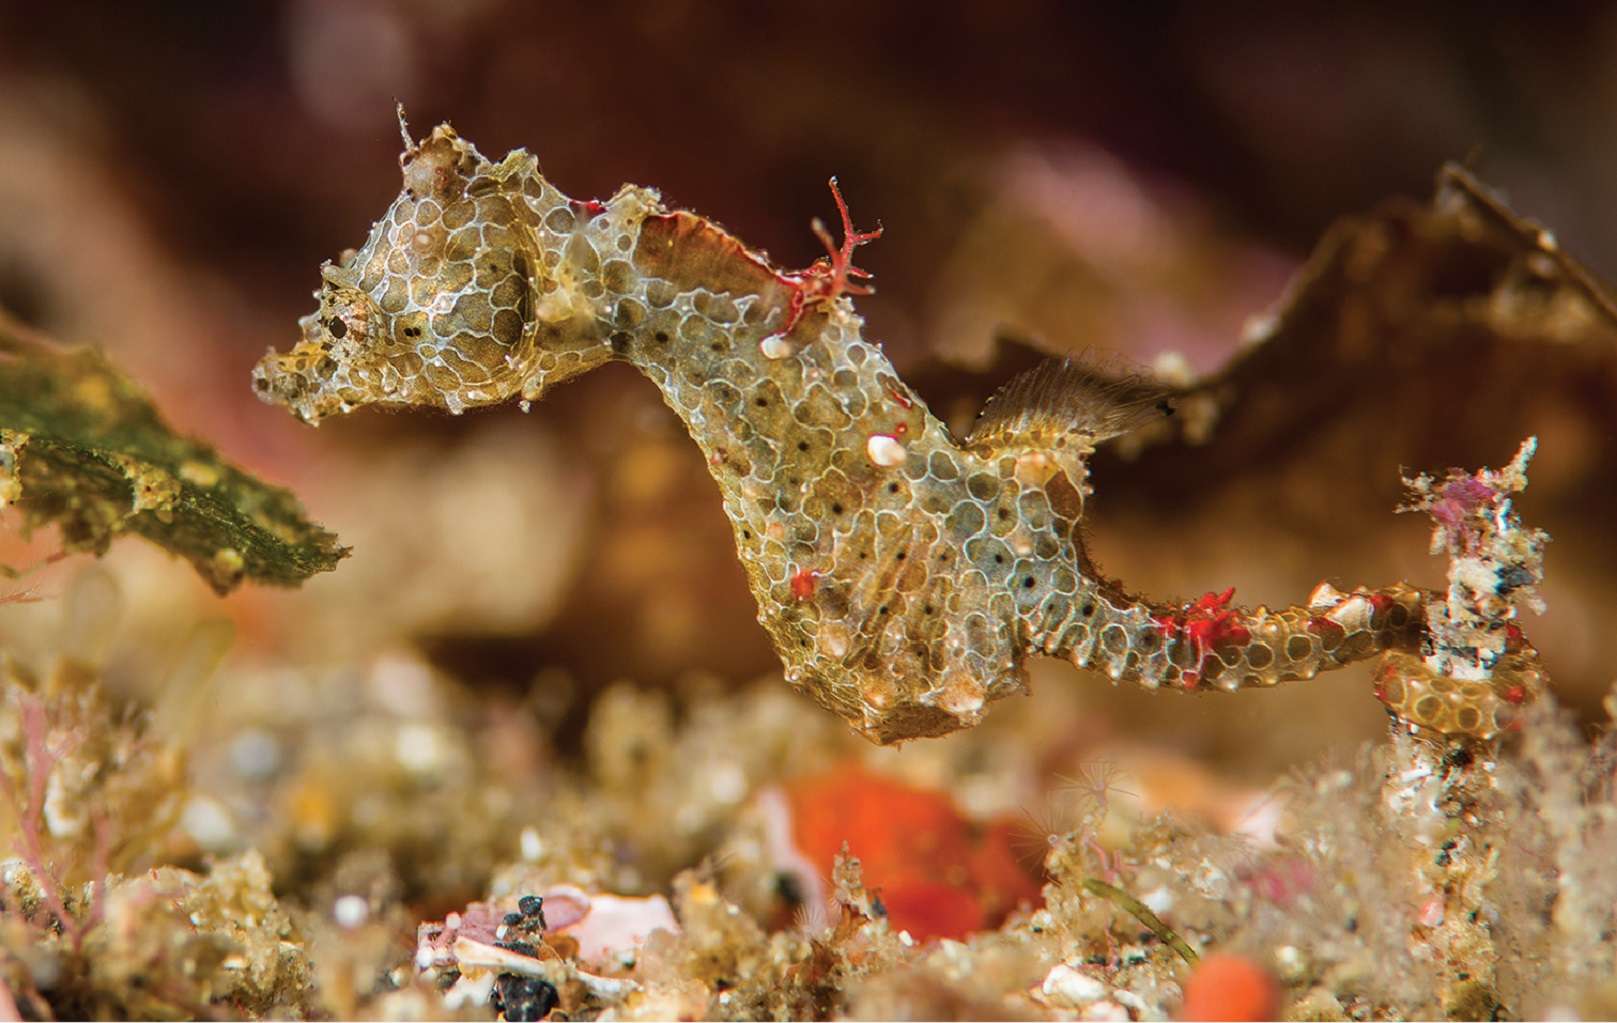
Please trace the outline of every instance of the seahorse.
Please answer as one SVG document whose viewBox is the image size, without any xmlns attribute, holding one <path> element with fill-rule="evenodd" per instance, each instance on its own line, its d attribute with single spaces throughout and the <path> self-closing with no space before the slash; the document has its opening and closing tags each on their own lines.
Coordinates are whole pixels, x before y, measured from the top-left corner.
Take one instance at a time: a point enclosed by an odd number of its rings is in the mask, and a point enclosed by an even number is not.
<svg viewBox="0 0 1617 1023">
<path fill-rule="evenodd" d="M 1384 651 L 1419 652 L 1431 593 L 1404 584 L 1342 592 L 1322 583 L 1304 604 L 1278 609 L 1236 607 L 1231 590 L 1176 604 L 1136 596 L 1095 569 L 1080 529 L 1089 487 L 1086 459 L 1097 445 L 1159 413 L 1158 402 L 1110 385 L 1080 365 L 1055 359 L 1007 382 L 964 438 L 957 438 L 899 377 L 879 345 L 867 340 L 852 301 L 868 275 L 852 265 L 852 249 L 880 232 L 855 233 L 840 196 L 844 241 L 820 261 L 803 272 L 781 270 L 706 218 L 664 207 L 655 190 L 626 184 L 607 201 L 570 199 L 541 175 L 536 158 L 520 148 L 494 164 L 445 124 L 414 142 L 401 117 L 403 190 L 361 247 L 322 267 L 318 311 L 300 320 L 301 340 L 285 355 L 270 351 L 253 372 L 257 393 L 311 423 L 367 405 L 434 407 L 452 412 L 518 399 L 525 407 L 564 381 L 617 359 L 648 376 L 686 425 L 717 482 L 762 624 L 780 655 L 786 681 L 880 744 L 943 734 L 978 723 L 988 703 L 1027 689 L 1027 657 L 1046 654 L 1154 689 L 1230 691 L 1308 678 Z M 1471 721 L 1494 717 L 1485 692 Z"/>
</svg>

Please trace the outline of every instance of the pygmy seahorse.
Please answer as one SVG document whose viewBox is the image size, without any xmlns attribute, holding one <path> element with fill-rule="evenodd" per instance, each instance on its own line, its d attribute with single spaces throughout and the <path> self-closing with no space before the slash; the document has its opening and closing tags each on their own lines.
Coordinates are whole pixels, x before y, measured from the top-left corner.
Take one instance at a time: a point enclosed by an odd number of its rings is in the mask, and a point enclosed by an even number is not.
<svg viewBox="0 0 1617 1023">
<path fill-rule="evenodd" d="M 878 232 L 855 235 L 838 192 L 845 238 L 827 257 L 805 271 L 784 272 L 700 215 L 664 209 L 655 190 L 626 185 L 607 202 L 570 200 L 541 175 L 535 157 L 520 149 L 494 164 L 445 124 L 417 143 L 404 131 L 403 190 L 361 247 L 322 267 L 318 312 L 301 319 L 302 339 L 288 354 L 266 354 L 253 375 L 259 395 L 310 421 L 370 404 L 462 410 L 518 398 L 527 404 L 561 382 L 612 360 L 629 361 L 656 384 L 702 450 L 720 490 L 754 597 L 791 683 L 880 744 L 945 733 L 978 723 L 988 702 L 1026 689 L 1026 656 L 1049 654 L 1152 688 L 1233 690 L 1310 677 L 1387 649 L 1418 651 L 1429 593 L 1404 585 L 1342 593 L 1323 583 L 1305 604 L 1276 610 L 1233 607 L 1231 590 L 1179 605 L 1135 597 L 1094 569 L 1078 529 L 1089 490 L 1085 460 L 1097 444 L 1135 425 L 1151 403 L 1117 401 L 1089 374 L 1057 360 L 1010 381 L 987 406 L 970 434 L 959 440 L 898 377 L 879 346 L 866 340 L 849 295 L 863 292 L 852 249 Z"/>
</svg>

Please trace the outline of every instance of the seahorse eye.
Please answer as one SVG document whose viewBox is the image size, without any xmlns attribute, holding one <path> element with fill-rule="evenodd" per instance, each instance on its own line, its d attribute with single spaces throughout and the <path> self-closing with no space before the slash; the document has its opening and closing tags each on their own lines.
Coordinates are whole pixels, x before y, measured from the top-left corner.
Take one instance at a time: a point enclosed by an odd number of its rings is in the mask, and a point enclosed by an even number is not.
<svg viewBox="0 0 1617 1023">
<path fill-rule="evenodd" d="M 567 251 L 564 282 L 557 283 L 556 256 L 541 251 L 537 198 L 547 190 L 531 158 L 514 156 L 496 166 L 443 125 L 426 139 L 409 145 L 401 161 L 405 188 L 359 247 L 323 268 L 318 312 L 301 320 L 304 334 L 292 353 L 267 356 L 260 368 L 265 397 L 290 405 L 309 420 L 368 404 L 431 405 L 456 411 L 513 397 L 534 398 L 551 384 L 610 359 L 612 350 L 598 329 L 598 261 L 583 238 Z"/>
</svg>

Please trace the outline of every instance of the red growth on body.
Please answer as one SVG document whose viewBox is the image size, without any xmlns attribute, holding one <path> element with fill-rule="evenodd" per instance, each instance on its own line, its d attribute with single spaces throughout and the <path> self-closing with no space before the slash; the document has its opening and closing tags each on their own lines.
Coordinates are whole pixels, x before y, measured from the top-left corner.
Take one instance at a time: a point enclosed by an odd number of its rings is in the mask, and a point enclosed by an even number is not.
<svg viewBox="0 0 1617 1023">
<path fill-rule="evenodd" d="M 798 273 L 782 275 L 782 280 L 794 289 L 788 309 L 786 321 L 777 335 L 789 335 L 811 304 L 832 301 L 843 294 L 870 295 L 875 289 L 865 282 L 873 279 L 873 274 L 853 264 L 854 249 L 882 236 L 883 228 L 879 226 L 873 230 L 864 232 L 855 231 L 848 208 L 838 186 L 835 176 L 828 180 L 841 218 L 843 241 L 838 246 L 819 219 L 811 221 L 811 228 L 829 253 Z"/>
<path fill-rule="evenodd" d="M 1325 616 L 1313 616 L 1307 623 L 1308 630 L 1323 639 L 1334 638 L 1339 641 L 1345 634 L 1345 629 L 1339 624 Z"/>
<path fill-rule="evenodd" d="M 1231 587 L 1220 593 L 1208 592 L 1187 607 L 1181 616 L 1167 615 L 1153 618 L 1166 637 L 1181 636 L 1190 644 L 1195 657 L 1195 668 L 1182 675 L 1187 687 L 1192 687 L 1200 681 L 1207 656 L 1218 646 L 1246 644 L 1251 638 L 1250 631 L 1239 623 L 1240 612 L 1229 607 L 1236 588 Z"/>
<path fill-rule="evenodd" d="M 802 569 L 793 574 L 790 580 L 790 587 L 792 595 L 797 601 L 804 601 L 810 599 L 814 594 L 820 573 L 809 569 Z"/>
<path fill-rule="evenodd" d="M 1395 604 L 1395 600 L 1389 595 L 1382 593 L 1372 593 L 1367 597 L 1372 606 L 1372 613 L 1374 619 L 1381 619 L 1389 609 Z"/>
</svg>

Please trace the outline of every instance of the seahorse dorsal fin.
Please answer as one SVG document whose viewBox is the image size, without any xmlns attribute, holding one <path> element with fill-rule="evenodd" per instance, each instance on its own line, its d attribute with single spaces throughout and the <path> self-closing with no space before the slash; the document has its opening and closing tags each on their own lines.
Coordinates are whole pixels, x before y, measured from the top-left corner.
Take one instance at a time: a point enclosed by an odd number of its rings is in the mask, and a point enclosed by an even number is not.
<svg viewBox="0 0 1617 1023">
<path fill-rule="evenodd" d="M 1173 414 L 1170 389 L 1139 373 L 1115 373 L 1088 357 L 1051 358 L 1009 380 L 985 405 L 966 441 L 969 447 L 990 449 L 1014 446 L 1041 448 L 1064 447 L 1092 448 L 1099 443 Z"/>
</svg>

